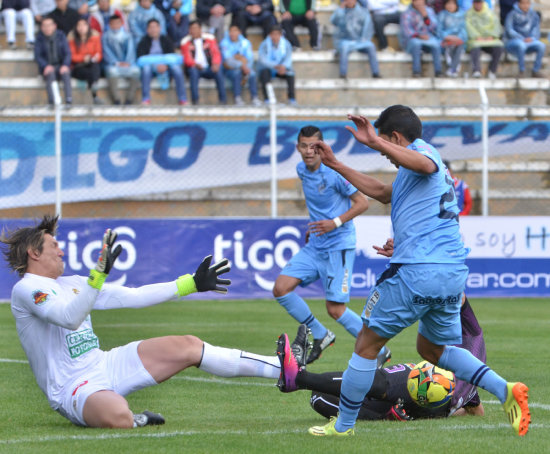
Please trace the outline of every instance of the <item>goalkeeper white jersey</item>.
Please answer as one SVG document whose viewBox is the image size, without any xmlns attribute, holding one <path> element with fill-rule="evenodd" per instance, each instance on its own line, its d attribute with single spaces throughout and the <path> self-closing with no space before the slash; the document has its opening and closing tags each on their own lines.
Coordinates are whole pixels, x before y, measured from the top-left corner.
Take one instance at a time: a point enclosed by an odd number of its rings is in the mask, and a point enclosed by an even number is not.
<svg viewBox="0 0 550 454">
<path fill-rule="evenodd" d="M 58 399 L 64 386 L 70 384 L 86 370 L 93 367 L 101 359 L 102 353 L 99 347 L 99 341 L 93 330 L 89 313 L 93 309 L 105 309 L 127 307 L 139 308 L 174 299 L 177 288 L 175 281 L 134 288 L 104 284 L 100 292 L 87 284 L 87 278 L 80 276 L 64 276 L 54 279 L 27 273 L 12 289 L 11 309 L 16 322 L 18 335 L 38 384 L 47 397 L 52 408 L 58 409 Z"/>
</svg>

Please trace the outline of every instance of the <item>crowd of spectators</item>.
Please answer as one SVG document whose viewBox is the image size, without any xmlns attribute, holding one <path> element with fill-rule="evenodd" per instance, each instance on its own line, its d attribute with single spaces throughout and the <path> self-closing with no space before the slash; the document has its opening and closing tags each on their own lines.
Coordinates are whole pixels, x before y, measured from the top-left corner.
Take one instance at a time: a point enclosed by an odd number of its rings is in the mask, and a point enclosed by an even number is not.
<svg viewBox="0 0 550 454">
<path fill-rule="evenodd" d="M 98 79 L 107 78 L 111 102 L 115 104 L 132 104 L 140 82 L 142 105 L 151 104 L 150 86 L 154 78 L 161 89 L 169 89 L 173 80 L 179 105 L 187 104 L 186 84 L 190 86 L 191 103 L 199 104 L 199 78 L 214 79 L 220 104 L 227 104 L 226 81 L 231 88 L 235 105 L 244 105 L 243 87 L 248 86 L 250 104 L 261 105 L 259 87 L 264 100 L 267 100 L 266 85 L 274 76 L 287 82 L 287 102 L 296 105 L 295 76 L 292 64 L 292 53 L 301 49 L 301 44 L 295 33 L 295 26 L 302 25 L 309 31 L 309 45 L 312 50 L 321 50 L 321 33 L 316 14 L 315 0 L 279 0 L 276 13 L 272 0 L 196 0 L 194 7 L 192 0 L 139 0 L 130 8 L 111 4 L 111 0 L 1 0 L 1 15 L 5 25 L 6 41 L 10 49 L 17 49 L 15 30 L 17 21 L 22 23 L 25 33 L 25 47 L 34 52 L 39 72 L 45 80 L 49 103 L 53 102 L 51 83 L 55 80 L 63 81 L 66 104 L 72 103 L 70 77 L 85 81 L 95 104 L 105 103 L 98 96 Z M 412 77 L 422 76 L 422 52 L 431 53 L 435 77 L 458 77 L 464 53 L 469 52 L 473 78 L 482 77 L 481 53 L 491 55 L 487 78 L 496 79 L 500 60 L 506 51 L 517 59 L 519 77 L 527 76 L 525 54 L 534 53 L 535 57 L 530 76 L 540 78 L 545 45 L 541 40 L 540 14 L 533 9 L 532 0 L 500 0 L 498 17 L 490 0 L 340 0 L 331 18 L 334 48 L 339 64 L 340 78 L 347 79 L 349 55 L 355 51 L 367 54 L 372 78 L 381 78 L 377 56 L 380 52 L 391 53 L 397 51 L 389 45 L 385 30 L 387 24 L 399 24 L 399 46 L 412 57 Z M 253 49 L 246 30 L 251 26 L 261 26 L 263 39 L 258 49 Z M 123 100 L 119 87 L 127 87 Z M 35 23 L 40 29 L 35 38 Z"/>
</svg>

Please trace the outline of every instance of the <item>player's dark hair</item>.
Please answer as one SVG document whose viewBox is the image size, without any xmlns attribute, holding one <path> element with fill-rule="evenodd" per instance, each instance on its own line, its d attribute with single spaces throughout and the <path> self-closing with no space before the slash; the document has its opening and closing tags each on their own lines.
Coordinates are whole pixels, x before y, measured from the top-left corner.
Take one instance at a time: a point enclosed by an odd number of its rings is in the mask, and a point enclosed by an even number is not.
<svg viewBox="0 0 550 454">
<path fill-rule="evenodd" d="M 2 252 L 10 268 L 21 276 L 25 274 L 28 264 L 28 250 L 31 249 L 42 253 L 44 242 L 44 235 L 47 234 L 54 236 L 57 230 L 58 216 L 45 215 L 39 224 L 32 227 L 19 228 L 12 231 L 3 230 L 0 236 L 0 242 L 5 245 Z"/>
<path fill-rule="evenodd" d="M 419 118 L 410 107 L 399 105 L 394 105 L 385 109 L 374 123 L 374 127 L 378 129 L 379 133 L 384 135 L 391 136 L 394 131 L 400 133 L 410 142 L 422 137 L 422 124 Z"/>
<path fill-rule="evenodd" d="M 301 137 L 311 137 L 316 136 L 319 140 L 323 140 L 323 135 L 321 131 L 318 127 L 312 125 L 308 125 L 301 128 L 298 135 L 298 141 L 299 141 Z"/>
</svg>

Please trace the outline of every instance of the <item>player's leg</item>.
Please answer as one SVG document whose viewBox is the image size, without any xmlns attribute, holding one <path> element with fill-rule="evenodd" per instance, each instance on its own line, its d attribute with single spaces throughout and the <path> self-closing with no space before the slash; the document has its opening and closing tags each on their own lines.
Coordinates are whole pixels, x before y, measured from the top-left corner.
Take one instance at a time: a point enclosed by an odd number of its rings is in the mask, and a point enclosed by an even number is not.
<svg viewBox="0 0 550 454">
<path fill-rule="evenodd" d="M 130 428 L 134 427 L 134 420 L 132 411 L 129 408 L 128 403 L 125 398 L 113 391 L 109 390 L 104 390 L 96 392 L 87 398 L 83 411 L 83 417 L 88 427 L 97 428 Z"/>
<path fill-rule="evenodd" d="M 295 291 L 297 285 L 306 286 L 318 279 L 319 275 L 316 264 L 316 257 L 303 248 L 287 263 L 276 280 L 273 290 L 273 294 L 277 301 L 293 318 L 301 324 L 306 324 L 311 331 L 315 339 L 324 338 L 328 331 L 312 313 L 308 305 Z"/>
</svg>

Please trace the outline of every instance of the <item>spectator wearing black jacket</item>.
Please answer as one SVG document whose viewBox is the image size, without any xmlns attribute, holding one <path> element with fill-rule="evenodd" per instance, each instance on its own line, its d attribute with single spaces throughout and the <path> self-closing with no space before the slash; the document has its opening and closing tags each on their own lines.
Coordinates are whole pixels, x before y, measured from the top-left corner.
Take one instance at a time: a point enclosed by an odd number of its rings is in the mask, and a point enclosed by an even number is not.
<svg viewBox="0 0 550 454">
<path fill-rule="evenodd" d="M 229 13 L 231 8 L 231 0 L 197 0 L 195 5 L 197 19 L 202 25 L 206 25 L 215 36 L 217 41 L 220 42 L 224 38 L 225 28 L 225 15 Z"/>
<path fill-rule="evenodd" d="M 70 31 L 73 30 L 81 16 L 76 10 L 68 6 L 69 0 L 56 0 L 56 9 L 51 12 L 49 16 L 53 18 L 57 26 L 57 29 L 60 30 L 67 36 Z"/>
<path fill-rule="evenodd" d="M 264 40 L 268 36 L 272 26 L 278 22 L 273 14 L 274 10 L 272 0 L 232 0 L 232 25 L 237 25 L 241 31 L 242 35 L 246 38 L 246 29 L 252 25 L 257 25 L 262 27 Z"/>
<path fill-rule="evenodd" d="M 300 43 L 294 32 L 295 25 L 302 25 L 308 28 L 310 40 L 310 47 L 317 50 L 319 46 L 318 38 L 319 34 L 319 28 L 315 12 L 313 8 L 313 0 L 280 0 L 279 6 L 281 14 L 281 23 L 286 39 L 290 42 L 294 49 L 300 48 Z"/>
<path fill-rule="evenodd" d="M 71 75 L 70 69 L 71 61 L 71 52 L 65 35 L 62 31 L 58 30 L 55 21 L 50 17 L 44 17 L 40 25 L 40 31 L 37 36 L 34 52 L 39 71 L 45 80 L 49 104 L 53 104 L 54 100 L 52 84 L 55 80 L 62 80 L 64 85 L 65 103 L 72 104 Z"/>
</svg>

